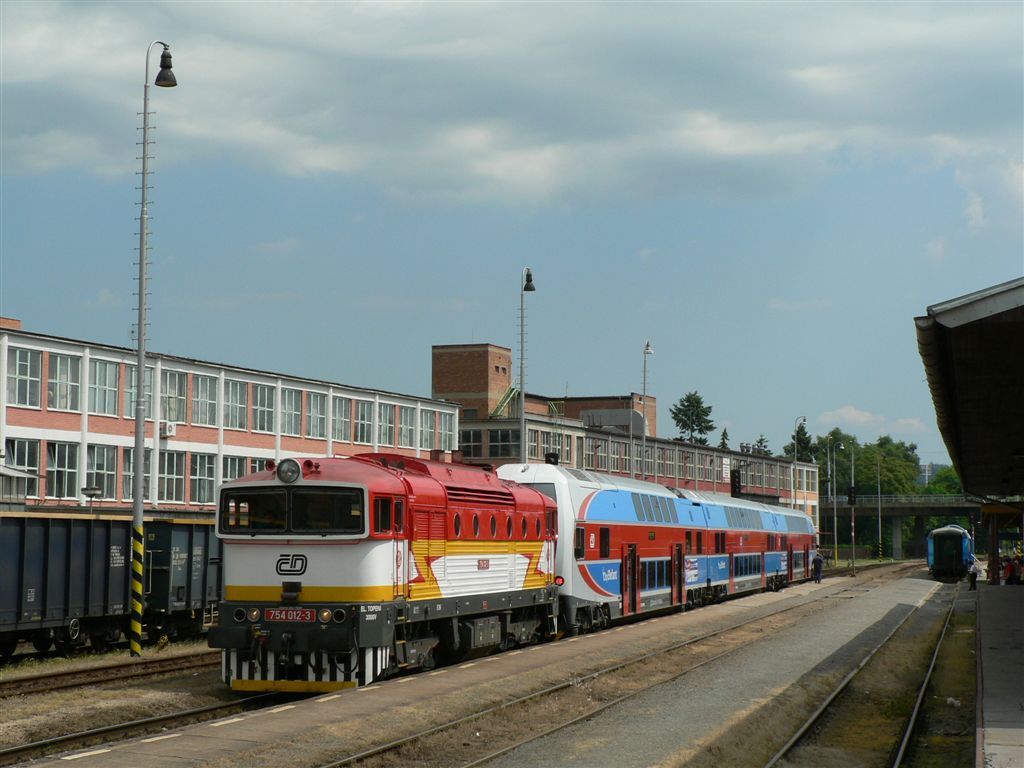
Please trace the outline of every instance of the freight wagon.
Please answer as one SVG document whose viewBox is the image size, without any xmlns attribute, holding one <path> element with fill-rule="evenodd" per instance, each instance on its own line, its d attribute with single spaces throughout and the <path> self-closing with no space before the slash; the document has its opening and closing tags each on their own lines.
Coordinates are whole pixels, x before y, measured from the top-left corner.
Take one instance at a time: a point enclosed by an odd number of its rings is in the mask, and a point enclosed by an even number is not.
<svg viewBox="0 0 1024 768">
<path fill-rule="evenodd" d="M 29 642 L 41 653 L 54 646 L 66 653 L 89 643 L 99 651 L 129 632 L 131 551 L 131 519 L 82 514 L 4 512 L 0 517 L 0 564 L 0 659 L 11 656 L 20 642 Z M 212 623 L 221 587 L 220 545 L 211 522 L 151 521 L 145 525 L 146 542 L 143 627 L 148 637 L 197 635 Z"/>
</svg>

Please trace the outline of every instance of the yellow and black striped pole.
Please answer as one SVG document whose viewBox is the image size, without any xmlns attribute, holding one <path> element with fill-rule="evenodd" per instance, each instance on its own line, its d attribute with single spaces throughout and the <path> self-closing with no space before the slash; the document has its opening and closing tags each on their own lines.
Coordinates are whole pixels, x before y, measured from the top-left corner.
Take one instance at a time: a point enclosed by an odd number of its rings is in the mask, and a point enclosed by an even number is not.
<svg viewBox="0 0 1024 768">
<path fill-rule="evenodd" d="M 141 656 L 143 597 L 144 532 L 142 526 L 133 525 L 132 534 L 131 608 L 130 617 L 130 655 L 134 657 Z"/>
</svg>

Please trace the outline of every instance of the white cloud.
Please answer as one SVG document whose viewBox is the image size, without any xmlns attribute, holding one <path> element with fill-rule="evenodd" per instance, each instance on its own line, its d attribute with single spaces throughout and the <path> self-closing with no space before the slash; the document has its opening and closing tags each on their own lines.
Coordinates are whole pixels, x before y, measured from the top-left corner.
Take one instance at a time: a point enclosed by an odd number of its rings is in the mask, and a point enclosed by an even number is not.
<svg viewBox="0 0 1024 768">
<path fill-rule="evenodd" d="M 983 228 L 987 225 L 983 201 L 978 193 L 973 191 L 969 191 L 967 203 L 964 210 L 965 215 L 968 221 L 969 228 L 974 232 Z"/>
<path fill-rule="evenodd" d="M 818 418 L 819 424 L 830 424 L 855 428 L 879 427 L 885 423 L 885 417 L 858 409 L 852 405 L 845 405 L 836 410 L 822 413 Z"/>
</svg>

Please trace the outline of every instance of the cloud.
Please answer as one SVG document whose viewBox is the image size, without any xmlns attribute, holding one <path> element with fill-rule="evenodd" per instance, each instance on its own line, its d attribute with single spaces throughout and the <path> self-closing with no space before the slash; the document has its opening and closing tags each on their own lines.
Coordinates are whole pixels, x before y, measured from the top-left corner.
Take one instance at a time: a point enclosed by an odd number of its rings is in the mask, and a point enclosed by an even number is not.
<svg viewBox="0 0 1024 768">
<path fill-rule="evenodd" d="M 836 410 L 822 413 L 818 418 L 819 424 L 832 424 L 856 428 L 879 427 L 885 423 L 885 417 L 858 409 L 852 405 L 845 405 Z"/>
<path fill-rule="evenodd" d="M 778 196 L 827 174 L 838 152 L 909 151 L 947 163 L 1020 168 L 1019 107 L 992 94 L 1019 92 L 1020 9 L 1013 4 L 864 7 L 852 3 L 813 10 L 801 5 L 744 6 L 745 25 L 732 22 L 733 9 L 701 4 L 645 5 L 638 11 L 617 5 L 552 5 L 539 25 L 533 8 L 507 4 L 300 4 L 154 3 L 135 5 L 68 3 L 3 3 L 0 75 L 7 115 L 1 136 L 5 171 L 23 174 L 74 167 L 105 175 L 132 171 L 144 51 L 139 44 L 154 27 L 171 43 L 180 88 L 151 95 L 159 129 L 161 164 L 227 161 L 291 176 L 351 176 L 396 195 L 535 202 L 592 197 L 667 195 Z M 971 184 L 965 214 L 974 229 L 993 219 L 990 191 Z M 89 78 L 67 78 L 85 60 Z"/>
</svg>

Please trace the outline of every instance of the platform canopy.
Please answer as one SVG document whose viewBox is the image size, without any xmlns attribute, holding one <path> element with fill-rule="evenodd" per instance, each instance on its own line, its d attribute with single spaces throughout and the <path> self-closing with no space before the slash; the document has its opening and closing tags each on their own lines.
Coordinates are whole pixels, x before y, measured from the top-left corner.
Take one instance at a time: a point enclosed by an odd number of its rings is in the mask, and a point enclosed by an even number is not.
<svg viewBox="0 0 1024 768">
<path fill-rule="evenodd" d="M 919 351 L 923 361 L 940 431 L 965 490 L 974 495 L 1003 498 L 1024 494 L 1024 277 L 928 307 L 925 315 L 915 318 Z"/>
</svg>

